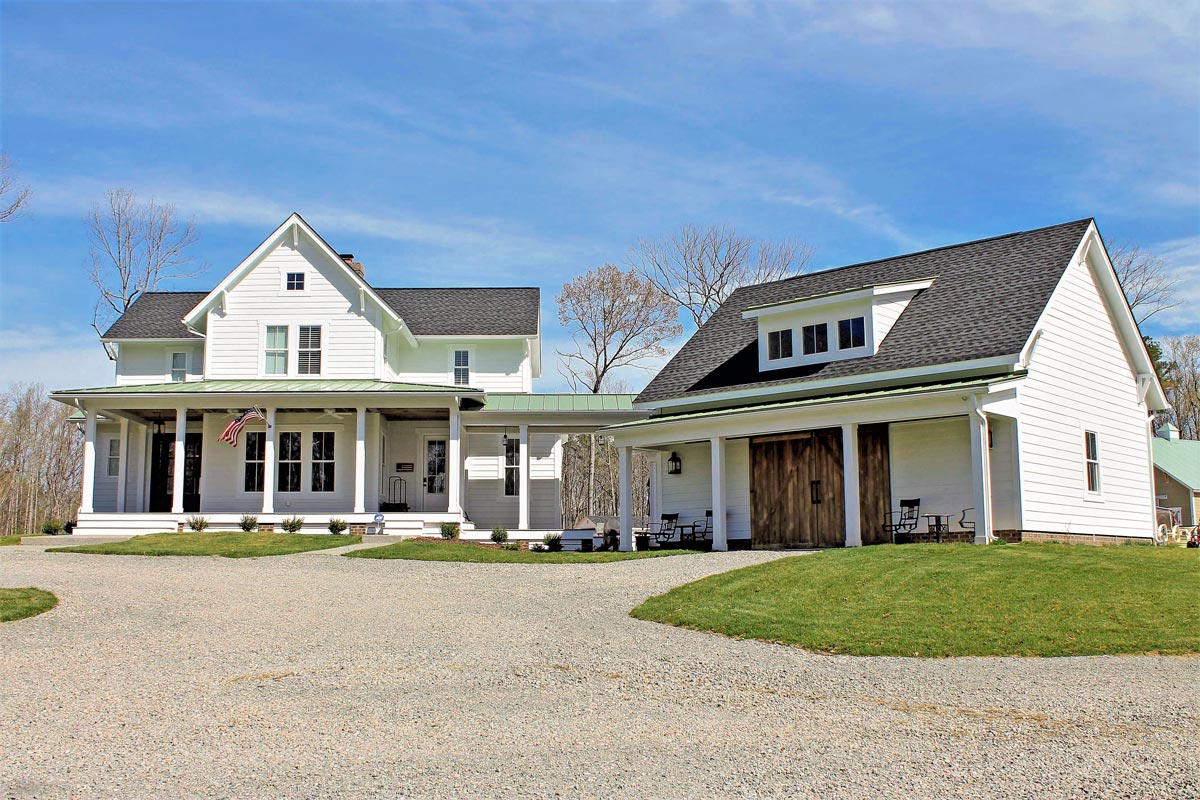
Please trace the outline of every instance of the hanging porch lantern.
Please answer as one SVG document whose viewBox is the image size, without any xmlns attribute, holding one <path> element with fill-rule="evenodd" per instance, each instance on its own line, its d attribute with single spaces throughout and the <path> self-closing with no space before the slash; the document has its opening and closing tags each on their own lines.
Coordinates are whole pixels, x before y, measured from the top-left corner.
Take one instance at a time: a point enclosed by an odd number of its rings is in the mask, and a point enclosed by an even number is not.
<svg viewBox="0 0 1200 800">
<path fill-rule="evenodd" d="M 676 452 L 673 452 L 668 460 L 668 474 L 673 475 L 679 475 L 682 471 L 682 463 L 681 459 Z"/>
</svg>

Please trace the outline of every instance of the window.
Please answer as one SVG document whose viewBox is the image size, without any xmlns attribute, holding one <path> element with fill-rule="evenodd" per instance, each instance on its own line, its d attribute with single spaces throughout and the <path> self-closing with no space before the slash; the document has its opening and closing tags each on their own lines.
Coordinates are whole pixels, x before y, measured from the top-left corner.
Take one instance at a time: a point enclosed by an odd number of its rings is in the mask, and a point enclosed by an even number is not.
<svg viewBox="0 0 1200 800">
<path fill-rule="evenodd" d="M 425 491 L 429 494 L 446 494 L 447 444 L 446 440 L 426 440 L 426 458 Z"/>
<path fill-rule="evenodd" d="M 252 431 L 246 433 L 245 448 L 244 491 L 249 492 L 262 492 L 264 487 L 265 446 L 266 436 L 265 432 Z"/>
<path fill-rule="evenodd" d="M 302 375 L 321 375 L 321 326 L 300 326 L 298 336 L 298 373 Z"/>
<path fill-rule="evenodd" d="M 839 349 L 851 349 L 865 346 L 865 322 L 864 317 L 855 317 L 855 318 L 840 320 L 838 324 Z"/>
<path fill-rule="evenodd" d="M 804 355 L 809 355 L 819 353 L 823 353 L 828 351 L 828 327 L 826 323 L 804 326 L 802 330 L 803 338 L 803 351 Z"/>
<path fill-rule="evenodd" d="M 791 358 L 793 354 L 792 333 L 792 329 L 783 329 L 785 330 L 772 331 L 768 333 L 768 356 L 769 360 L 774 360 Z"/>
<path fill-rule="evenodd" d="M 470 379 L 470 363 L 469 352 L 466 350 L 454 350 L 454 360 L 453 379 L 454 385 L 460 385 L 464 386 L 469 385 Z"/>
<path fill-rule="evenodd" d="M 289 291 L 303 291 L 305 287 L 305 276 L 303 272 L 288 272 L 286 275 L 286 289 Z"/>
<path fill-rule="evenodd" d="M 519 471 L 520 443 L 519 439 L 504 437 L 504 496 L 518 496 L 520 491 L 520 475 Z"/>
<path fill-rule="evenodd" d="M 1096 432 L 1084 431 L 1085 460 L 1086 470 L 1087 492 L 1097 493 L 1101 490 L 1100 469 L 1100 464 L 1098 450 L 1098 439 Z"/>
<path fill-rule="evenodd" d="M 288 327 L 281 325 L 269 325 L 266 329 L 266 341 L 264 373 L 268 375 L 287 375 L 288 348 Z"/>
<path fill-rule="evenodd" d="M 312 492 L 334 492 L 334 432 L 313 432 L 312 437 L 312 457 L 311 462 Z"/>
<path fill-rule="evenodd" d="M 170 382 L 185 382 L 187 377 L 187 352 L 172 352 L 171 357 Z"/>
<path fill-rule="evenodd" d="M 120 440 L 116 438 L 109 440 L 106 472 L 108 477 L 118 477 L 120 465 Z"/>
<path fill-rule="evenodd" d="M 279 437 L 278 478 L 278 492 L 299 492 L 301 488 L 301 432 L 281 432 Z"/>
</svg>

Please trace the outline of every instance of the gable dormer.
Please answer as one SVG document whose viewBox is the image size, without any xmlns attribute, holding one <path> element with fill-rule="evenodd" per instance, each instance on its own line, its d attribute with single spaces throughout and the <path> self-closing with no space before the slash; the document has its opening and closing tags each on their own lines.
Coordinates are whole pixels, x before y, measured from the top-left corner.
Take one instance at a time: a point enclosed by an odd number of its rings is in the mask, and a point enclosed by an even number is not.
<svg viewBox="0 0 1200 800">
<path fill-rule="evenodd" d="M 755 319 L 758 325 L 758 348 L 760 372 L 874 356 L 898 318 L 915 296 L 934 283 L 929 279 L 871 286 L 821 295 L 798 298 L 748 308 L 742 314 L 743 319 Z"/>
</svg>

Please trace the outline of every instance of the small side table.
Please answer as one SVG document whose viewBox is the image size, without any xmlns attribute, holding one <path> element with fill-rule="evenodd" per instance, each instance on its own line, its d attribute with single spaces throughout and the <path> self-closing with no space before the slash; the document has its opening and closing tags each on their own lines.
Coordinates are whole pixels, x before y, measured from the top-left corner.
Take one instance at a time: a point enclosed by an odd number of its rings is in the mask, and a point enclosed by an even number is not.
<svg viewBox="0 0 1200 800">
<path fill-rule="evenodd" d="M 942 535 L 949 532 L 950 518 L 950 514 L 924 514 L 923 517 L 927 522 L 927 532 L 936 534 L 936 543 L 942 543 Z"/>
</svg>

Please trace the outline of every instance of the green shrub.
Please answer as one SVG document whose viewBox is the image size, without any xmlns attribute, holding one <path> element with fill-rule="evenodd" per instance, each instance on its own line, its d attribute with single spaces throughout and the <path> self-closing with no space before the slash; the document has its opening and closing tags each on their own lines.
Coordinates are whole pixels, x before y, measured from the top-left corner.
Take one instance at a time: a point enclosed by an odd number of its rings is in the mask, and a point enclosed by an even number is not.
<svg viewBox="0 0 1200 800">
<path fill-rule="evenodd" d="M 555 532 L 544 534 L 543 543 L 550 552 L 556 552 L 561 551 L 563 546 L 562 541 L 562 534 Z"/>
<path fill-rule="evenodd" d="M 49 518 L 42 523 L 41 532 L 47 535 L 55 535 L 63 533 L 65 528 L 65 524 L 61 519 L 53 518 Z"/>
<path fill-rule="evenodd" d="M 493 527 L 491 534 L 491 540 L 497 544 L 502 544 L 508 541 L 508 533 L 505 527 L 500 525 Z"/>
<path fill-rule="evenodd" d="M 456 522 L 443 522 L 440 526 L 440 534 L 443 539 L 450 540 L 455 540 L 459 538 L 460 534 L 460 524 Z"/>
<path fill-rule="evenodd" d="M 189 528 L 194 531 L 200 532 L 206 529 L 209 525 L 209 521 L 207 517 L 199 515 L 193 515 L 186 518 L 186 522 Z"/>
<path fill-rule="evenodd" d="M 243 514 L 238 525 L 243 532 L 252 532 L 258 529 L 258 521 L 257 516 L 248 514 Z"/>
<path fill-rule="evenodd" d="M 300 517 L 294 516 L 282 520 L 280 524 L 281 528 L 288 533 L 298 533 L 304 525 L 304 519 Z"/>
<path fill-rule="evenodd" d="M 347 530 L 348 524 L 345 520 L 338 518 L 333 518 L 329 520 L 328 528 L 331 534 L 341 534 Z"/>
<path fill-rule="evenodd" d="M 502 549 L 512 551 L 520 551 L 520 542 L 506 542 L 501 545 Z"/>
</svg>

